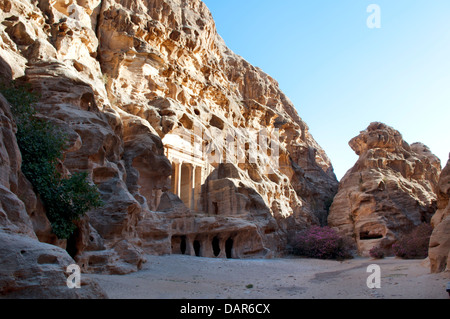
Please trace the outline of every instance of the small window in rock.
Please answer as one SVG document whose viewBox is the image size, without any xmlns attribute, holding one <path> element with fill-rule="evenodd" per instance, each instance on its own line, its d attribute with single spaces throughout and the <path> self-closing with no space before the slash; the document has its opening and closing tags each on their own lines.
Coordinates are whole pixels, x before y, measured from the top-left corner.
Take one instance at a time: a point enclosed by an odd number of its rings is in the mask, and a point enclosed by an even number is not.
<svg viewBox="0 0 450 319">
<path fill-rule="evenodd" d="M 92 111 L 97 109 L 95 99 L 93 94 L 91 93 L 86 93 L 84 94 L 83 94 L 80 100 L 80 106 L 82 110 L 88 111 Z"/>
</svg>

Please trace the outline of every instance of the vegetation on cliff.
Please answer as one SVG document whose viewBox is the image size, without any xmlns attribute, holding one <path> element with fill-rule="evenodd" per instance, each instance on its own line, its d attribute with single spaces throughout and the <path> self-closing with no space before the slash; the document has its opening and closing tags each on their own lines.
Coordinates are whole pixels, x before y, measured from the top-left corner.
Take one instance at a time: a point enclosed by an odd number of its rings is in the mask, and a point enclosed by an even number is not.
<svg viewBox="0 0 450 319">
<path fill-rule="evenodd" d="M 58 169 L 58 165 L 63 158 L 63 153 L 67 144 L 67 137 L 58 126 L 46 120 L 38 115 L 33 105 L 39 97 L 14 83 L 8 87 L 2 87 L 0 91 L 12 106 L 12 111 L 17 127 L 16 137 L 22 156 L 22 171 L 38 193 L 46 209 L 47 216 L 52 226 L 53 233 L 60 239 L 68 239 L 77 228 L 73 221 L 78 219 L 92 208 L 96 208 L 102 205 L 99 192 L 96 186 L 90 183 L 86 172 L 77 172 L 66 178 Z"/>
</svg>

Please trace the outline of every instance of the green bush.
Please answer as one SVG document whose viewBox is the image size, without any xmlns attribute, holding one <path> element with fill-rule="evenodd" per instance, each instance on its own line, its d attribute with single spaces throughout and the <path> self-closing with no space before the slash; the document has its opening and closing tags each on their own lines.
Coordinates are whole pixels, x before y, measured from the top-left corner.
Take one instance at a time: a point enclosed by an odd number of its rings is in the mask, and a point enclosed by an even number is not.
<svg viewBox="0 0 450 319">
<path fill-rule="evenodd" d="M 12 112 L 17 125 L 16 137 L 22 156 L 22 171 L 31 183 L 43 202 L 47 212 L 47 216 L 51 224 L 53 233 L 60 239 L 68 239 L 77 228 L 73 222 L 78 219 L 90 209 L 97 208 L 102 205 L 99 192 L 96 186 L 89 183 L 87 172 L 76 173 L 65 179 L 57 169 L 58 162 L 63 159 L 63 152 L 67 145 L 67 136 L 54 124 L 38 117 L 33 105 L 39 98 L 34 94 L 29 92 L 26 88 L 20 87 L 14 83 L 8 87 L 1 87 L 0 91 L 12 106 Z"/>
</svg>

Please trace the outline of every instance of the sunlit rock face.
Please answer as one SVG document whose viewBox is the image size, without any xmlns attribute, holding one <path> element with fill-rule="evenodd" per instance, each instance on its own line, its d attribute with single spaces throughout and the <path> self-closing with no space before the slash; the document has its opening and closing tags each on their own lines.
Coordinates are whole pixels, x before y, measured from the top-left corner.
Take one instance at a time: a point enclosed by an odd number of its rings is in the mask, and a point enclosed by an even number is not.
<svg viewBox="0 0 450 319">
<path fill-rule="evenodd" d="M 61 169 L 67 174 L 87 170 L 92 181 L 98 186 L 105 204 L 78 221 L 78 232 L 66 243 L 62 243 L 85 272 L 126 273 L 138 270 L 145 261 L 144 254 L 182 253 L 207 257 L 241 258 L 249 256 L 273 256 L 284 251 L 289 231 L 315 224 L 326 224 L 329 206 L 339 187 L 330 160 L 313 138 L 291 102 L 280 90 L 276 81 L 229 50 L 218 34 L 210 12 L 201 1 L 167 0 L 93 0 L 83 1 L 61 0 L 51 1 L 1 0 L 0 5 L 0 65 L 4 70 L 2 80 L 16 79 L 19 83 L 28 84 L 41 96 L 37 108 L 41 116 L 58 125 L 68 134 L 69 144 Z M 41 207 L 33 229 L 41 241 L 54 242 L 45 215 L 45 209 Z"/>
<path fill-rule="evenodd" d="M 422 223 L 430 223 L 432 217 L 436 210 L 436 192 L 441 166 L 440 161 L 425 145 L 418 143 L 410 145 L 404 141 L 401 134 L 396 130 L 382 123 L 375 122 L 349 142 L 350 146 L 359 157 L 358 161 L 346 174 L 340 182 L 339 190 L 331 207 L 328 219 L 329 225 L 337 229 L 343 234 L 355 238 L 360 254 L 367 255 L 372 247 L 379 246 L 389 252 L 393 243 L 395 243 L 401 234 Z"/>
</svg>

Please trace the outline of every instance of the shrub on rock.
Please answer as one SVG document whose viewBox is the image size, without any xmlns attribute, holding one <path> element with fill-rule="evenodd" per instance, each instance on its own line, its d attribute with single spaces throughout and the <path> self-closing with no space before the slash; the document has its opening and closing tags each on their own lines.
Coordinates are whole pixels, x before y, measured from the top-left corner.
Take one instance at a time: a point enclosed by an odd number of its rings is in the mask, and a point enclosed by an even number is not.
<svg viewBox="0 0 450 319">
<path fill-rule="evenodd" d="M 385 253 L 383 249 L 377 246 L 375 247 L 373 247 L 369 252 L 370 257 L 371 257 L 375 259 L 383 259 L 385 257 Z"/>
<path fill-rule="evenodd" d="M 415 228 L 411 231 L 404 235 L 400 237 L 397 243 L 393 244 L 392 248 L 396 256 L 401 258 L 408 259 L 423 259 L 428 257 L 428 252 L 430 239 L 433 229 L 430 224 L 423 223 Z"/>
<path fill-rule="evenodd" d="M 294 237 L 292 244 L 292 252 L 294 255 L 312 258 L 344 260 L 353 258 L 352 250 L 354 249 L 354 245 L 352 241 L 338 234 L 337 231 L 329 227 L 311 226 L 311 227 L 296 234 Z"/>
</svg>

